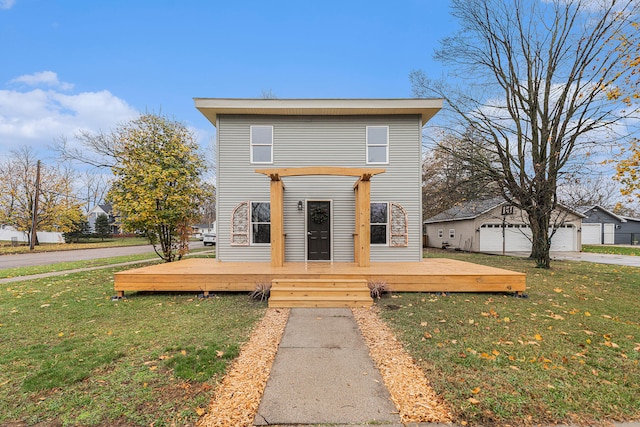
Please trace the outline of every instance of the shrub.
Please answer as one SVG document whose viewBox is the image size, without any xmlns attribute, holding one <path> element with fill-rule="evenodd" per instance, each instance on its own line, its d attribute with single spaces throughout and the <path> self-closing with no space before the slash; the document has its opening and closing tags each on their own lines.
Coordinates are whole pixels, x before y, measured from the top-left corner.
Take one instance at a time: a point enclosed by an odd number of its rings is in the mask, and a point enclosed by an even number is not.
<svg viewBox="0 0 640 427">
<path fill-rule="evenodd" d="M 268 300 L 270 294 L 271 284 L 270 282 L 257 282 L 255 290 L 248 295 L 253 299 L 264 301 Z"/>
<path fill-rule="evenodd" d="M 390 292 L 389 285 L 384 281 L 380 280 L 376 281 L 368 282 L 368 289 L 369 287 L 371 297 L 375 299 L 380 299 L 383 294 Z"/>
</svg>

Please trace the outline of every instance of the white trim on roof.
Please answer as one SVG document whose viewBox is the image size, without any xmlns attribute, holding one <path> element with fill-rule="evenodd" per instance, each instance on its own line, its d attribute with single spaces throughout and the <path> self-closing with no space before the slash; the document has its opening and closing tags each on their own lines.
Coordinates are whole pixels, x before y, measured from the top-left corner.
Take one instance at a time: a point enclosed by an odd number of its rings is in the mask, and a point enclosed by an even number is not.
<svg viewBox="0 0 640 427">
<path fill-rule="evenodd" d="M 443 107 L 443 99 L 422 99 L 416 98 L 406 99 L 240 99 L 218 98 L 194 98 L 196 108 L 215 126 L 217 122 L 217 116 L 223 114 L 258 115 L 314 115 L 337 116 L 360 115 L 420 115 L 423 126 Z"/>
</svg>

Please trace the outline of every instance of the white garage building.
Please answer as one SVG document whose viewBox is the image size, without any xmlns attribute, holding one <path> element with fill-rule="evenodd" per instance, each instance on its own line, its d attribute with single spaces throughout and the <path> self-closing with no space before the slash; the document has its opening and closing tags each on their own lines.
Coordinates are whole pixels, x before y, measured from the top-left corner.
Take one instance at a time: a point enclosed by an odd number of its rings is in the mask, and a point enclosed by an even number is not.
<svg viewBox="0 0 640 427">
<path fill-rule="evenodd" d="M 472 252 L 503 252 L 526 252 L 531 251 L 531 230 L 529 226 L 526 213 L 510 205 L 501 198 L 488 199 L 490 200 L 471 201 L 452 208 L 425 221 L 425 233 L 427 237 L 428 246 L 435 247 L 450 247 Z M 581 228 L 584 215 L 561 206 L 552 215 L 553 221 L 559 224 L 551 241 L 551 251 L 581 251 Z"/>
</svg>

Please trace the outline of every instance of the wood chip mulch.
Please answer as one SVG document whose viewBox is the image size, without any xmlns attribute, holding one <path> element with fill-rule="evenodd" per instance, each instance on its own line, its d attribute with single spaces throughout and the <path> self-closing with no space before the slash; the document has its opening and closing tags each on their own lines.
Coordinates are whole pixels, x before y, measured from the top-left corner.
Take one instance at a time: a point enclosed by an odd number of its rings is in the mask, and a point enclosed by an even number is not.
<svg viewBox="0 0 640 427">
<path fill-rule="evenodd" d="M 451 413 L 443 399 L 436 394 L 431 387 L 423 372 L 406 352 L 389 328 L 379 317 L 374 308 L 352 308 L 353 313 L 362 335 L 369 348 L 370 354 L 380 373 L 393 401 L 398 409 L 403 423 L 420 423 L 424 422 L 441 423 L 449 423 L 452 419 Z"/>
<path fill-rule="evenodd" d="M 242 348 L 239 355 L 233 363 L 216 391 L 207 412 L 198 422 L 198 427 L 231 426 L 251 426 L 260 403 L 280 341 L 286 325 L 289 314 L 289 309 L 268 309 L 265 315 L 253 331 L 249 340 Z"/>
</svg>

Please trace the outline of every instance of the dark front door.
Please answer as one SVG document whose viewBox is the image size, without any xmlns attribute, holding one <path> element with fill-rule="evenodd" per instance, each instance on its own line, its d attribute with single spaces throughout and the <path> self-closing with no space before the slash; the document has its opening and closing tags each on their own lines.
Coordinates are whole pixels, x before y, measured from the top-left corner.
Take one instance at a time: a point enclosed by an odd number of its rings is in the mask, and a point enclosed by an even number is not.
<svg viewBox="0 0 640 427">
<path fill-rule="evenodd" d="M 331 222 L 331 205 L 329 201 L 307 201 L 307 240 L 308 260 L 331 260 L 330 224 Z"/>
</svg>

